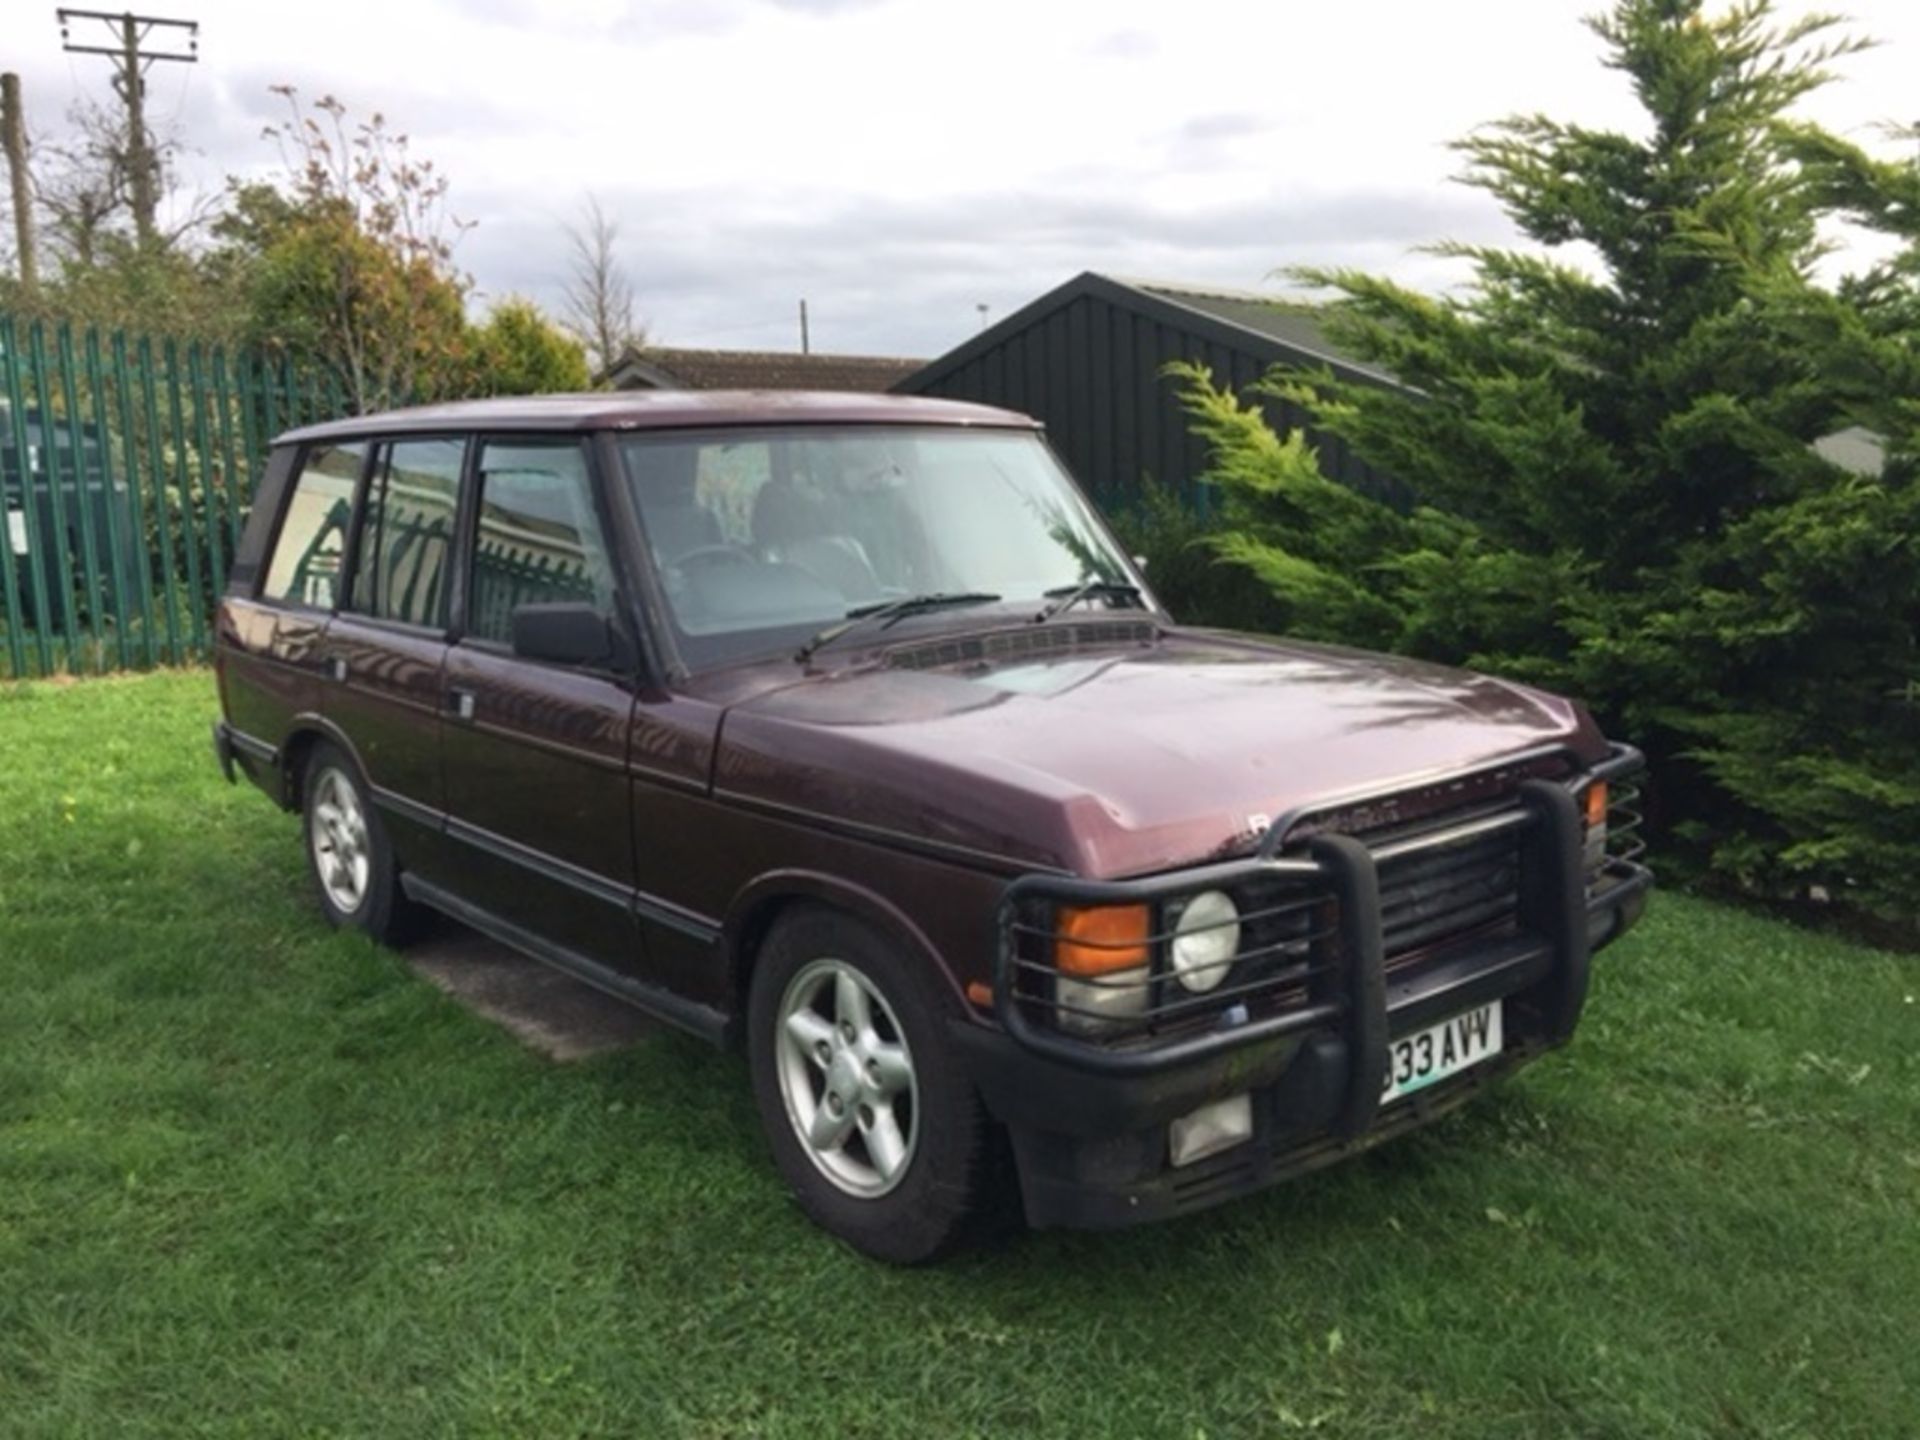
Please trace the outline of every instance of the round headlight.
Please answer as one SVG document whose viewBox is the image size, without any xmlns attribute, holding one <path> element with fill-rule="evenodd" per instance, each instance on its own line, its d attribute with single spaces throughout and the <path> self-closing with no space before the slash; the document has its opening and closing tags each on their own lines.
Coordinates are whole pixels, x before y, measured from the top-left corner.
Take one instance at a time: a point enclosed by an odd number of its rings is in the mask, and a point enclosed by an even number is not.
<svg viewBox="0 0 1920 1440">
<path fill-rule="evenodd" d="M 1180 984 L 1192 993 L 1211 991 L 1222 982 L 1240 945 L 1239 909 L 1227 893 L 1215 890 L 1197 895 L 1180 910 L 1170 948 L 1171 965 Z"/>
</svg>

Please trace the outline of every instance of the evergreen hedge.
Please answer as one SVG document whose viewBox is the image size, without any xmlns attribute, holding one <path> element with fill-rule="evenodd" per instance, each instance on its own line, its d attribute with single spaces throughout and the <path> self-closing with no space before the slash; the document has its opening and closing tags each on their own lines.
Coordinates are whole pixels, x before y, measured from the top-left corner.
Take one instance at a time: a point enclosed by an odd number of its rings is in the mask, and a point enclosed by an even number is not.
<svg viewBox="0 0 1920 1440">
<path fill-rule="evenodd" d="M 1472 285 L 1440 298 L 1351 270 L 1299 272 L 1334 295 L 1326 322 L 1339 345 L 1401 378 L 1399 389 L 1342 380 L 1327 371 L 1276 372 L 1242 395 L 1221 389 L 1197 366 L 1178 373 L 1222 500 L 1223 528 L 1200 543 L 1271 596 L 1273 628 L 1484 667 L 1585 698 L 1610 730 L 1647 748 L 1655 766 L 1668 852 L 1760 894 L 1831 896 L 1906 922 L 1920 915 L 1920 501 L 1920 170 L 1881 159 L 1797 119 L 1796 107 L 1859 42 L 1838 37 L 1827 16 L 1778 24 L 1764 2 L 1708 14 L 1699 0 L 1625 0 L 1589 23 L 1646 112 L 1636 134 L 1593 130 L 1535 115 L 1510 118 L 1459 142 L 1467 182 L 1493 194 L 1532 244 L 1524 249 L 1441 247 L 1471 265 Z M 1399 513 L 1328 480 L 1301 434 L 1276 434 L 1257 407 L 1263 398 L 1286 399 L 1421 497 L 1416 510 Z M 1889 260 L 1830 284 L 1819 276 L 1826 223 L 1842 217 L 1883 229 L 1902 245 Z M 1848 426 L 1864 426 L 1884 442 L 1885 466 L 1868 476 L 1828 461 L 1816 443 Z"/>
</svg>

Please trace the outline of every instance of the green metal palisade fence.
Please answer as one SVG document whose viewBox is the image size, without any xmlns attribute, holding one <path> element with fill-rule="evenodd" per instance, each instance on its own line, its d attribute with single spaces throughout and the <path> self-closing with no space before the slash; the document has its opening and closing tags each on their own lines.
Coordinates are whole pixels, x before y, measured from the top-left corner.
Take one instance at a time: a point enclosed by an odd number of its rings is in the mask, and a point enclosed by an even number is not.
<svg viewBox="0 0 1920 1440">
<path fill-rule="evenodd" d="M 0 314 L 0 492 L 6 532 L 0 535 L 0 678 L 120 670 L 189 662 L 206 656 L 212 605 L 224 583 L 271 440 L 286 428 L 347 412 L 339 387 L 252 351 L 174 337 L 134 336 Z"/>
</svg>

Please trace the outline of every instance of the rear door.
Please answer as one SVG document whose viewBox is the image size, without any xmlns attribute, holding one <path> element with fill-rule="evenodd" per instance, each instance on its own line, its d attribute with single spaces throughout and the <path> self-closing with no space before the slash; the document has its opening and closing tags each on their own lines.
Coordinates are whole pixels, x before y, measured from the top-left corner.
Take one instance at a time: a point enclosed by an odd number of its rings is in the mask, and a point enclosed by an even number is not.
<svg viewBox="0 0 1920 1440">
<path fill-rule="evenodd" d="M 216 658 L 226 715 L 236 744 L 250 761 L 263 765 L 274 759 L 298 717 L 320 713 L 325 679 L 324 639 L 340 594 L 354 504 L 369 447 L 356 440 L 276 449 L 215 625 Z"/>
<path fill-rule="evenodd" d="M 427 879 L 445 882 L 449 865 L 440 823 L 444 807 L 440 711 L 448 635 L 453 539 L 467 440 L 458 436 L 395 438 L 375 445 L 354 535 L 350 584 L 324 639 L 328 680 L 323 712 L 354 745 L 405 868 Z"/>
<path fill-rule="evenodd" d="M 447 829 L 459 861 L 458 890 L 471 904 L 606 966 L 632 972 L 642 968 L 633 906 L 634 868 L 626 763 L 633 698 L 627 676 L 522 660 L 511 652 L 511 612 L 521 604 L 583 600 L 611 613 L 615 604 L 614 574 L 588 446 L 576 435 L 478 438 L 465 531 L 461 629 L 446 656 L 443 705 Z"/>
</svg>

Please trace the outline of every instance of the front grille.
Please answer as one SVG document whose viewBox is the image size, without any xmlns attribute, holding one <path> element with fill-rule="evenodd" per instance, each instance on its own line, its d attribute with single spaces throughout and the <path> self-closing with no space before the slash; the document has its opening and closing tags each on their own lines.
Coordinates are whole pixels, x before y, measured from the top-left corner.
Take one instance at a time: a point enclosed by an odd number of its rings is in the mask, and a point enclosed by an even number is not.
<svg viewBox="0 0 1920 1440">
<path fill-rule="evenodd" d="M 1580 857 L 1555 857 L 1569 799 L 1576 812 L 1589 809 L 1591 777 L 1575 776 L 1543 812 L 1554 822 L 1544 835 L 1533 797 L 1502 781 L 1547 779 L 1518 765 L 1409 793 L 1314 816 L 1266 842 L 1255 855 L 1138 880 L 1082 881 L 1033 876 L 1016 882 L 1003 909 L 997 997 L 1010 1028 L 1047 1026 L 1084 1045 L 1148 1049 L 1168 1041 L 1168 1064 L 1231 1044 L 1238 1029 L 1253 1023 L 1264 1040 L 1339 1024 L 1357 1001 L 1354 941 L 1370 949 L 1370 918 L 1342 915 L 1342 898 L 1378 884 L 1380 936 L 1386 969 L 1405 983 L 1418 965 L 1474 961 L 1483 945 L 1507 954 L 1512 940 L 1539 925 L 1551 941 L 1563 916 L 1534 917 L 1522 900 L 1522 877 L 1545 857 L 1557 865 Z M 1620 776 L 1638 757 L 1619 749 L 1601 774 L 1608 785 L 1608 837 L 1589 836 L 1583 860 L 1588 886 L 1646 881 L 1633 860 L 1643 849 L 1637 789 Z M 1198 896 L 1215 889 L 1229 892 L 1238 916 L 1187 926 L 1187 936 L 1236 925 L 1235 959 L 1214 963 L 1220 980 L 1213 990 L 1189 991 L 1173 960 L 1183 918 Z M 1128 907 L 1137 912 L 1111 933 L 1084 926 L 1079 907 Z M 1305 842 L 1325 833 L 1349 836 L 1371 855 L 1372 873 L 1349 842 L 1317 850 Z"/>
<path fill-rule="evenodd" d="M 1240 944 L 1231 971 L 1212 991 L 1190 993 L 1173 978 L 1168 955 L 1185 897 L 1177 895 L 1151 906 L 1152 933 L 1142 938 L 1150 960 L 1139 971 L 1082 982 L 1117 1004 L 1126 996 L 1126 1013 L 1105 1015 L 1062 998 L 1054 965 L 1057 911 L 1045 902 L 1034 902 L 1013 918 L 1011 957 L 1015 996 L 1043 1017 L 1052 1006 L 1056 1020 L 1099 1022 L 1098 1031 L 1107 1044 L 1164 1039 L 1196 1028 L 1210 1029 L 1230 1006 L 1254 1019 L 1328 999 L 1333 977 L 1344 963 L 1337 948 L 1337 902 L 1319 882 L 1281 875 L 1258 875 L 1225 883 L 1239 908 Z M 1511 800 L 1413 823 L 1383 827 L 1355 836 L 1376 855 L 1385 960 L 1389 971 L 1414 963 L 1439 945 L 1517 925 L 1521 812 Z"/>
<path fill-rule="evenodd" d="M 1517 915 L 1519 876 L 1518 828 L 1507 828 L 1488 834 L 1477 834 L 1453 843 L 1382 859 L 1379 866 L 1384 952 L 1390 966 L 1442 941 L 1511 924 Z"/>
</svg>

